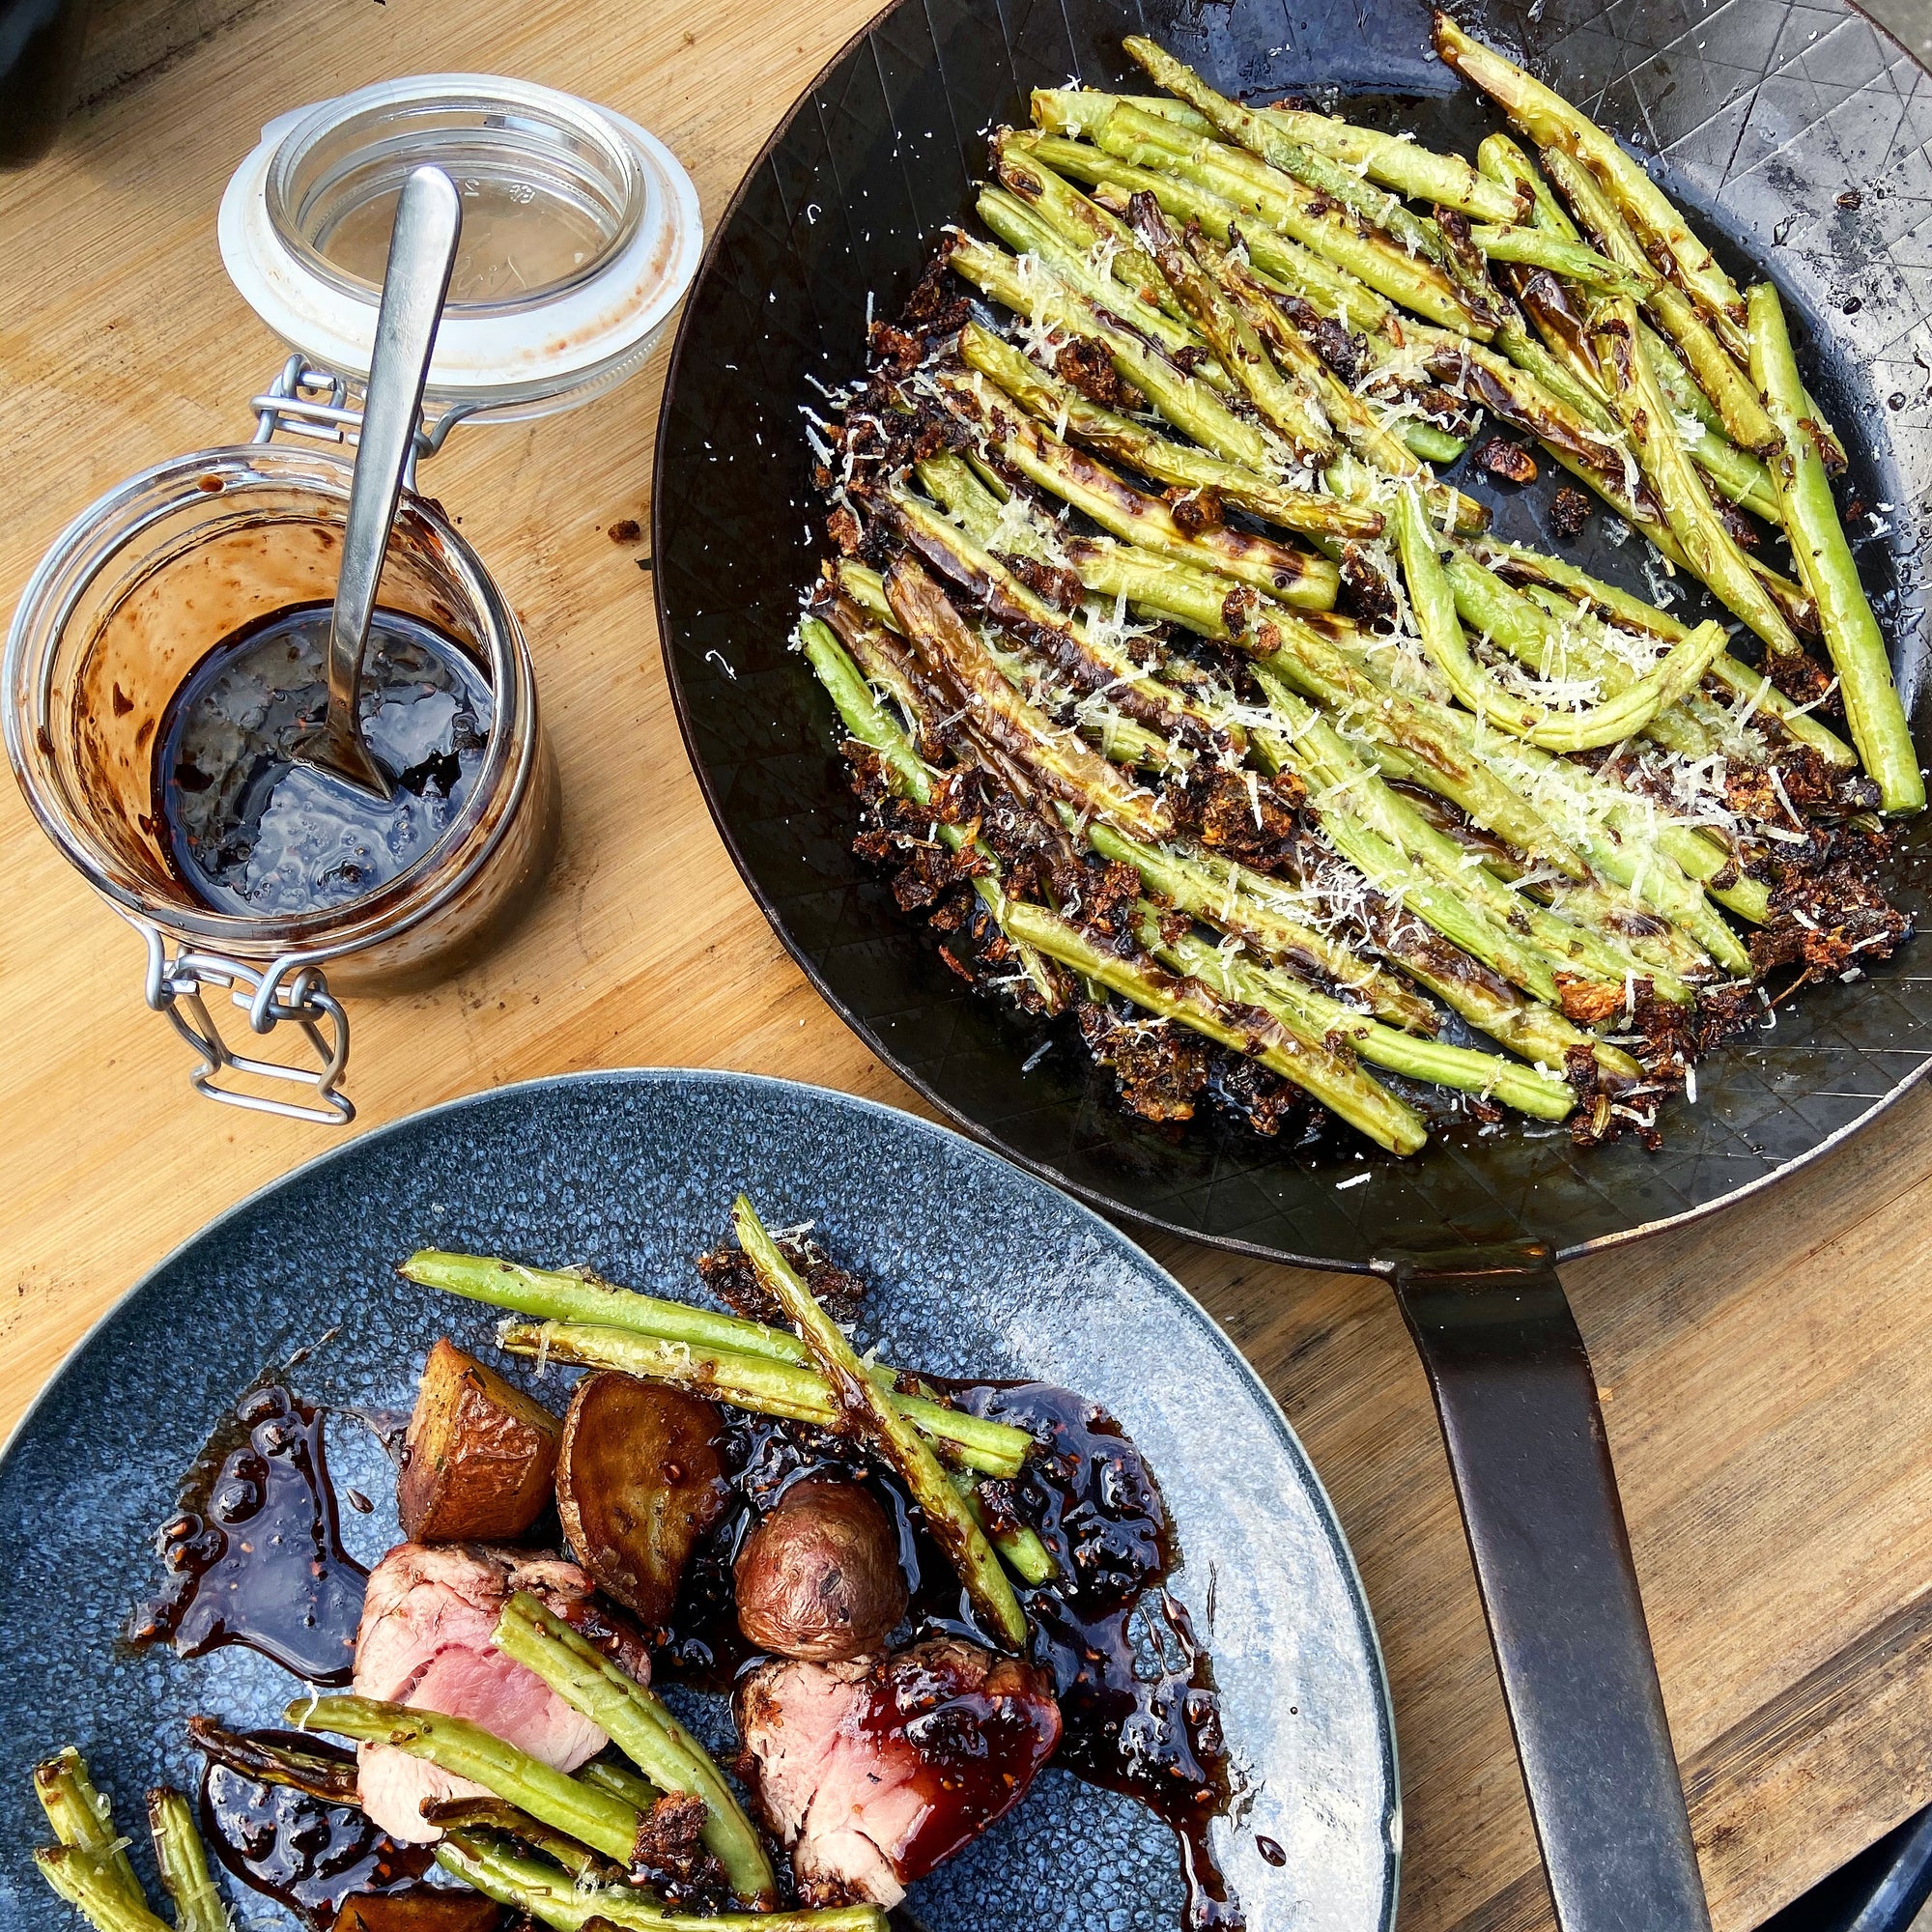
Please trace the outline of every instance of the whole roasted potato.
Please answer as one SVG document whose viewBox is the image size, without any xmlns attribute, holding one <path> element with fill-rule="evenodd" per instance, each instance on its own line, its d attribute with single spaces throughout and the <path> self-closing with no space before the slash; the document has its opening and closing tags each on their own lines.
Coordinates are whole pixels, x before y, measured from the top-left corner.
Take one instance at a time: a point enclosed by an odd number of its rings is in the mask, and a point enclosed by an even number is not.
<svg viewBox="0 0 1932 1932">
<path fill-rule="evenodd" d="M 668 1623 L 694 1545 L 722 1518 L 731 1496 L 722 1462 L 722 1418 L 713 1404 L 668 1387 L 607 1370 L 580 1381 L 567 1411 L 556 1470 L 555 1498 L 566 1537 L 579 1561 L 602 1590 L 652 1627 Z"/>
<path fill-rule="evenodd" d="M 397 1486 L 398 1514 L 406 1537 L 412 1542 L 512 1541 L 529 1528 L 549 1502 L 562 1425 L 539 1404 L 443 1337 L 430 1352 L 406 1437 Z"/>
<path fill-rule="evenodd" d="M 846 1661 L 878 1650 L 907 1609 L 908 1593 L 894 1527 L 870 1492 L 857 1484 L 814 1477 L 794 1484 L 746 1539 L 733 1569 L 740 1630 L 759 1649 L 785 1657 L 815 1662 Z"/>
</svg>

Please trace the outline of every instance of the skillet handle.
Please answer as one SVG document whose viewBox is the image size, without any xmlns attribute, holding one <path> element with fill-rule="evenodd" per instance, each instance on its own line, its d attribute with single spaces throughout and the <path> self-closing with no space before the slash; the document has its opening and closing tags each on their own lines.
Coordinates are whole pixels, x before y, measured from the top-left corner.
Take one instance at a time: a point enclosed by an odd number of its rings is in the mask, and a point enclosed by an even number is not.
<svg viewBox="0 0 1932 1932">
<path fill-rule="evenodd" d="M 1710 1922 L 1589 1359 L 1548 1250 L 1463 1251 L 1451 1255 L 1400 1258 L 1393 1266 L 1394 1287 L 1435 1401 L 1559 1926 L 1566 1932 L 1709 1932 Z"/>
</svg>

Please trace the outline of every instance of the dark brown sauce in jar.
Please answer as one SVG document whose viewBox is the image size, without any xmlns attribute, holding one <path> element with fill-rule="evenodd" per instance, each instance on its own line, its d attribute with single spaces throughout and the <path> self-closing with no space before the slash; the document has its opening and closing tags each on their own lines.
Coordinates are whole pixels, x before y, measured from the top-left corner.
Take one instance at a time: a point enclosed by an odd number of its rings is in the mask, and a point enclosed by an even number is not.
<svg viewBox="0 0 1932 1932">
<path fill-rule="evenodd" d="M 360 713 L 365 742 L 395 786 L 387 803 L 294 761 L 296 743 L 324 721 L 327 701 L 326 665 L 330 604 L 292 606 L 242 627 L 213 647 L 171 699 L 160 728 L 155 770 L 156 810 L 177 876 L 211 910 L 246 917 L 278 917 L 315 912 L 363 897 L 410 868 L 435 846 L 461 813 L 483 761 L 493 714 L 487 682 L 462 647 L 416 618 L 384 609 L 375 613 L 362 670 Z"/>
<path fill-rule="evenodd" d="M 313 1685 L 345 1686 L 351 1678 L 366 1572 L 342 1547 L 335 1494 L 327 1473 L 322 1413 L 271 1380 L 247 1392 L 209 1441 L 184 1480 L 175 1515 L 161 1531 L 161 1557 L 169 1575 L 159 1597 L 135 1614 L 128 1634 L 137 1646 L 168 1639 L 182 1656 L 196 1657 L 231 1643 L 252 1647 Z"/>
<path fill-rule="evenodd" d="M 1025 1428 L 1043 1447 L 1019 1478 L 995 1490 L 1001 1503 L 1041 1536 L 1061 1568 L 1055 1583 L 1020 1592 L 1034 1630 L 1029 1659 L 1052 1679 L 1065 1728 L 1054 1762 L 1087 1781 L 1141 1801 L 1175 1831 L 1181 1846 L 1190 1932 L 1235 1932 L 1245 1923 L 1211 1852 L 1208 1826 L 1231 1803 L 1230 1778 L 1210 1664 L 1184 1608 L 1165 1587 L 1179 1559 L 1166 1507 L 1151 1474 L 1120 1426 L 1082 1396 L 1047 1384 L 940 1383 L 959 1407 Z M 942 1634 L 999 1648 L 978 1626 L 950 1565 L 924 1533 L 922 1515 L 899 1485 L 837 1436 L 805 1426 L 725 1410 L 725 1468 L 741 1500 L 696 1550 L 656 1662 L 661 1673 L 724 1690 L 754 1654 L 738 1629 L 731 1594 L 731 1564 L 749 1528 L 796 1480 L 829 1475 L 867 1484 L 897 1526 L 911 1606 L 890 1648 Z"/>
</svg>

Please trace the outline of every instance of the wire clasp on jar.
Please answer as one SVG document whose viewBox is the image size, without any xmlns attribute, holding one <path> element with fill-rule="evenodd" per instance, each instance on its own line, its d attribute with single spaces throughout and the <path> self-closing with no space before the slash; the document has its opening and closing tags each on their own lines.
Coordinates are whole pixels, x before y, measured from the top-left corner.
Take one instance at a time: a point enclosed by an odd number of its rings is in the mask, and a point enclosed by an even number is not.
<svg viewBox="0 0 1932 1932">
<path fill-rule="evenodd" d="M 349 1055 L 350 1028 L 345 1009 L 329 992 L 321 968 L 287 957 L 260 970 L 224 955 L 181 949 L 169 959 L 165 936 L 153 924 L 132 920 L 147 948 L 145 994 L 148 1006 L 165 1015 L 201 1060 L 188 1078 L 197 1093 L 226 1104 L 326 1125 L 347 1124 L 355 1119 L 355 1105 L 339 1089 Z M 227 991 L 254 1033 L 265 1036 L 284 1022 L 298 1030 L 314 1052 L 315 1065 L 298 1065 L 238 1054 L 228 1045 L 202 992 L 210 986 Z M 247 1075 L 314 1089 L 313 1102 L 280 1098 L 219 1083 L 224 1074 Z"/>
<path fill-rule="evenodd" d="M 362 421 L 362 411 L 351 403 L 351 388 L 345 378 L 313 366 L 299 354 L 290 355 L 268 390 L 249 399 L 258 424 L 250 440 L 255 443 L 270 442 L 278 433 L 342 445 L 354 445 Z M 403 478 L 405 489 L 414 491 L 416 464 L 439 451 L 452 427 L 477 412 L 479 405 L 449 405 L 431 420 L 426 405 L 420 417 Z"/>
</svg>

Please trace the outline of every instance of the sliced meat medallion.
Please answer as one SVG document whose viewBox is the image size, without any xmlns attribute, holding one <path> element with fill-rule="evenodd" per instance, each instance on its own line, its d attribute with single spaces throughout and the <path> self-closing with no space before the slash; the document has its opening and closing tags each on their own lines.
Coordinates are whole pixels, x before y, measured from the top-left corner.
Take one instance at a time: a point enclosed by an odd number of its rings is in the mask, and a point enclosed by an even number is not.
<svg viewBox="0 0 1932 1932">
<path fill-rule="evenodd" d="M 1045 1679 L 1033 1667 L 956 1639 L 924 1642 L 877 1662 L 768 1662 L 743 1679 L 736 1698 L 743 1771 L 772 1832 L 788 1849 L 802 1896 L 813 1904 L 898 1904 L 908 1884 L 929 1872 L 1016 1804 L 1059 1741 L 1062 1719 Z"/>
<path fill-rule="evenodd" d="M 590 1609 L 590 1581 L 575 1565 L 471 1545 L 403 1545 L 386 1553 L 368 1578 L 356 1647 L 353 1689 L 361 1695 L 468 1719 L 557 1770 L 572 1771 L 606 1746 L 606 1734 L 559 1699 L 538 1677 L 496 1649 L 491 1638 L 506 1601 L 515 1590 L 530 1590 L 565 1620 L 578 1621 Z M 386 1745 L 365 1743 L 358 1747 L 358 1790 L 363 1810 L 397 1840 L 423 1843 L 442 1836 L 421 1814 L 424 1804 L 484 1795 L 483 1788 Z M 640 1651 L 620 1660 L 638 1675 L 647 1668 Z"/>
</svg>

